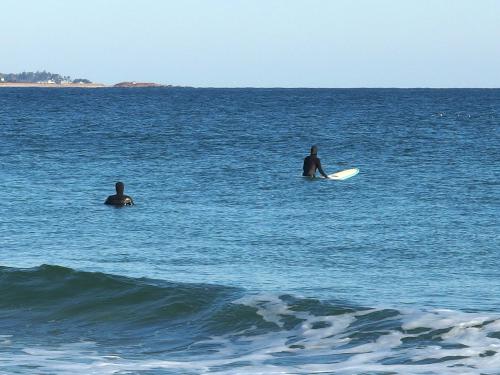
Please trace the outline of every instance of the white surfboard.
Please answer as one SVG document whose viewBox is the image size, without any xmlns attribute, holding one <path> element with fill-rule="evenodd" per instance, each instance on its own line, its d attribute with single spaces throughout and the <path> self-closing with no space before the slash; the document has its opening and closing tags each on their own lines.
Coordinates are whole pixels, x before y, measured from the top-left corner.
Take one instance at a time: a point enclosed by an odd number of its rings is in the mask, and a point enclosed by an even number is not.
<svg viewBox="0 0 500 375">
<path fill-rule="evenodd" d="M 354 176 L 358 174 L 360 169 L 356 168 L 351 168 L 353 169 L 349 169 L 341 171 L 331 174 L 328 175 L 328 179 L 337 180 L 345 180 Z"/>
</svg>

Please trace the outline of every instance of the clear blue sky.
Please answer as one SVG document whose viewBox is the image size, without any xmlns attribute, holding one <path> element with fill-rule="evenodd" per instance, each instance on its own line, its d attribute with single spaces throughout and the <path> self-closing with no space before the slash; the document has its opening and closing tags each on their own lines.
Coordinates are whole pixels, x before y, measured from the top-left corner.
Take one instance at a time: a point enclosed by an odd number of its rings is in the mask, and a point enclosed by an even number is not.
<svg viewBox="0 0 500 375">
<path fill-rule="evenodd" d="M 181 85 L 224 87 L 252 86 L 261 87 L 500 87 L 500 0 L 176 0 L 2 0 L 0 11 L 0 73 L 44 70 L 105 83 L 114 83 L 125 80 L 148 81 Z"/>
</svg>

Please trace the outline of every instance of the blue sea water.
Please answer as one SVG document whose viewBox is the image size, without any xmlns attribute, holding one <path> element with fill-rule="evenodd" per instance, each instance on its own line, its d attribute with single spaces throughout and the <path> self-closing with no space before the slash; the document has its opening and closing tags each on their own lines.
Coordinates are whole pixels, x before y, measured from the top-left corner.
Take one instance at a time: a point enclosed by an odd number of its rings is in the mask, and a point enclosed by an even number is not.
<svg viewBox="0 0 500 375">
<path fill-rule="evenodd" d="M 500 199 L 500 90 L 294 89 L 10 89 L 0 89 L 0 371 L 6 374 L 494 374 L 500 373 Z M 346 181 L 309 180 L 301 177 L 302 160 L 314 143 L 327 173 L 358 166 L 360 174 Z M 102 204 L 120 180 L 137 205 L 118 209 Z"/>
</svg>

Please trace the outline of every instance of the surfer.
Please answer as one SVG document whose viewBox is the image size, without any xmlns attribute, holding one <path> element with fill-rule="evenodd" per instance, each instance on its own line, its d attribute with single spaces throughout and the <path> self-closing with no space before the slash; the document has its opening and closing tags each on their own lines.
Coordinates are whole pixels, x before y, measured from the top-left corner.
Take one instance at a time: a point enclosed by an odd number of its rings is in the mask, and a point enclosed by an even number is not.
<svg viewBox="0 0 500 375">
<path fill-rule="evenodd" d="M 314 177 L 317 169 L 323 177 L 328 178 L 327 174 L 323 171 L 320 160 L 317 156 L 317 146 L 313 145 L 311 148 L 310 155 L 305 157 L 303 167 L 303 176 L 308 177 Z"/>
<path fill-rule="evenodd" d="M 115 185 L 116 193 L 115 195 L 111 195 L 106 199 L 105 204 L 117 206 L 133 205 L 134 203 L 131 197 L 126 195 L 124 195 L 124 183 L 122 182 L 117 182 Z"/>
</svg>

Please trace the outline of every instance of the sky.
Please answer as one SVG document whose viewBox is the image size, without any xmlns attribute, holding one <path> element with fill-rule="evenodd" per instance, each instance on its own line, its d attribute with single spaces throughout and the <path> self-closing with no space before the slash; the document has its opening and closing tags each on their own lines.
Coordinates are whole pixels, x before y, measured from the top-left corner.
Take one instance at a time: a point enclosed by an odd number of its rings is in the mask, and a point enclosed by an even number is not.
<svg viewBox="0 0 500 375">
<path fill-rule="evenodd" d="M 109 84 L 125 81 L 135 81 L 204 87 L 500 87 L 500 0 L 171 0 L 0 0 L 0 73 L 43 70 Z"/>
</svg>

